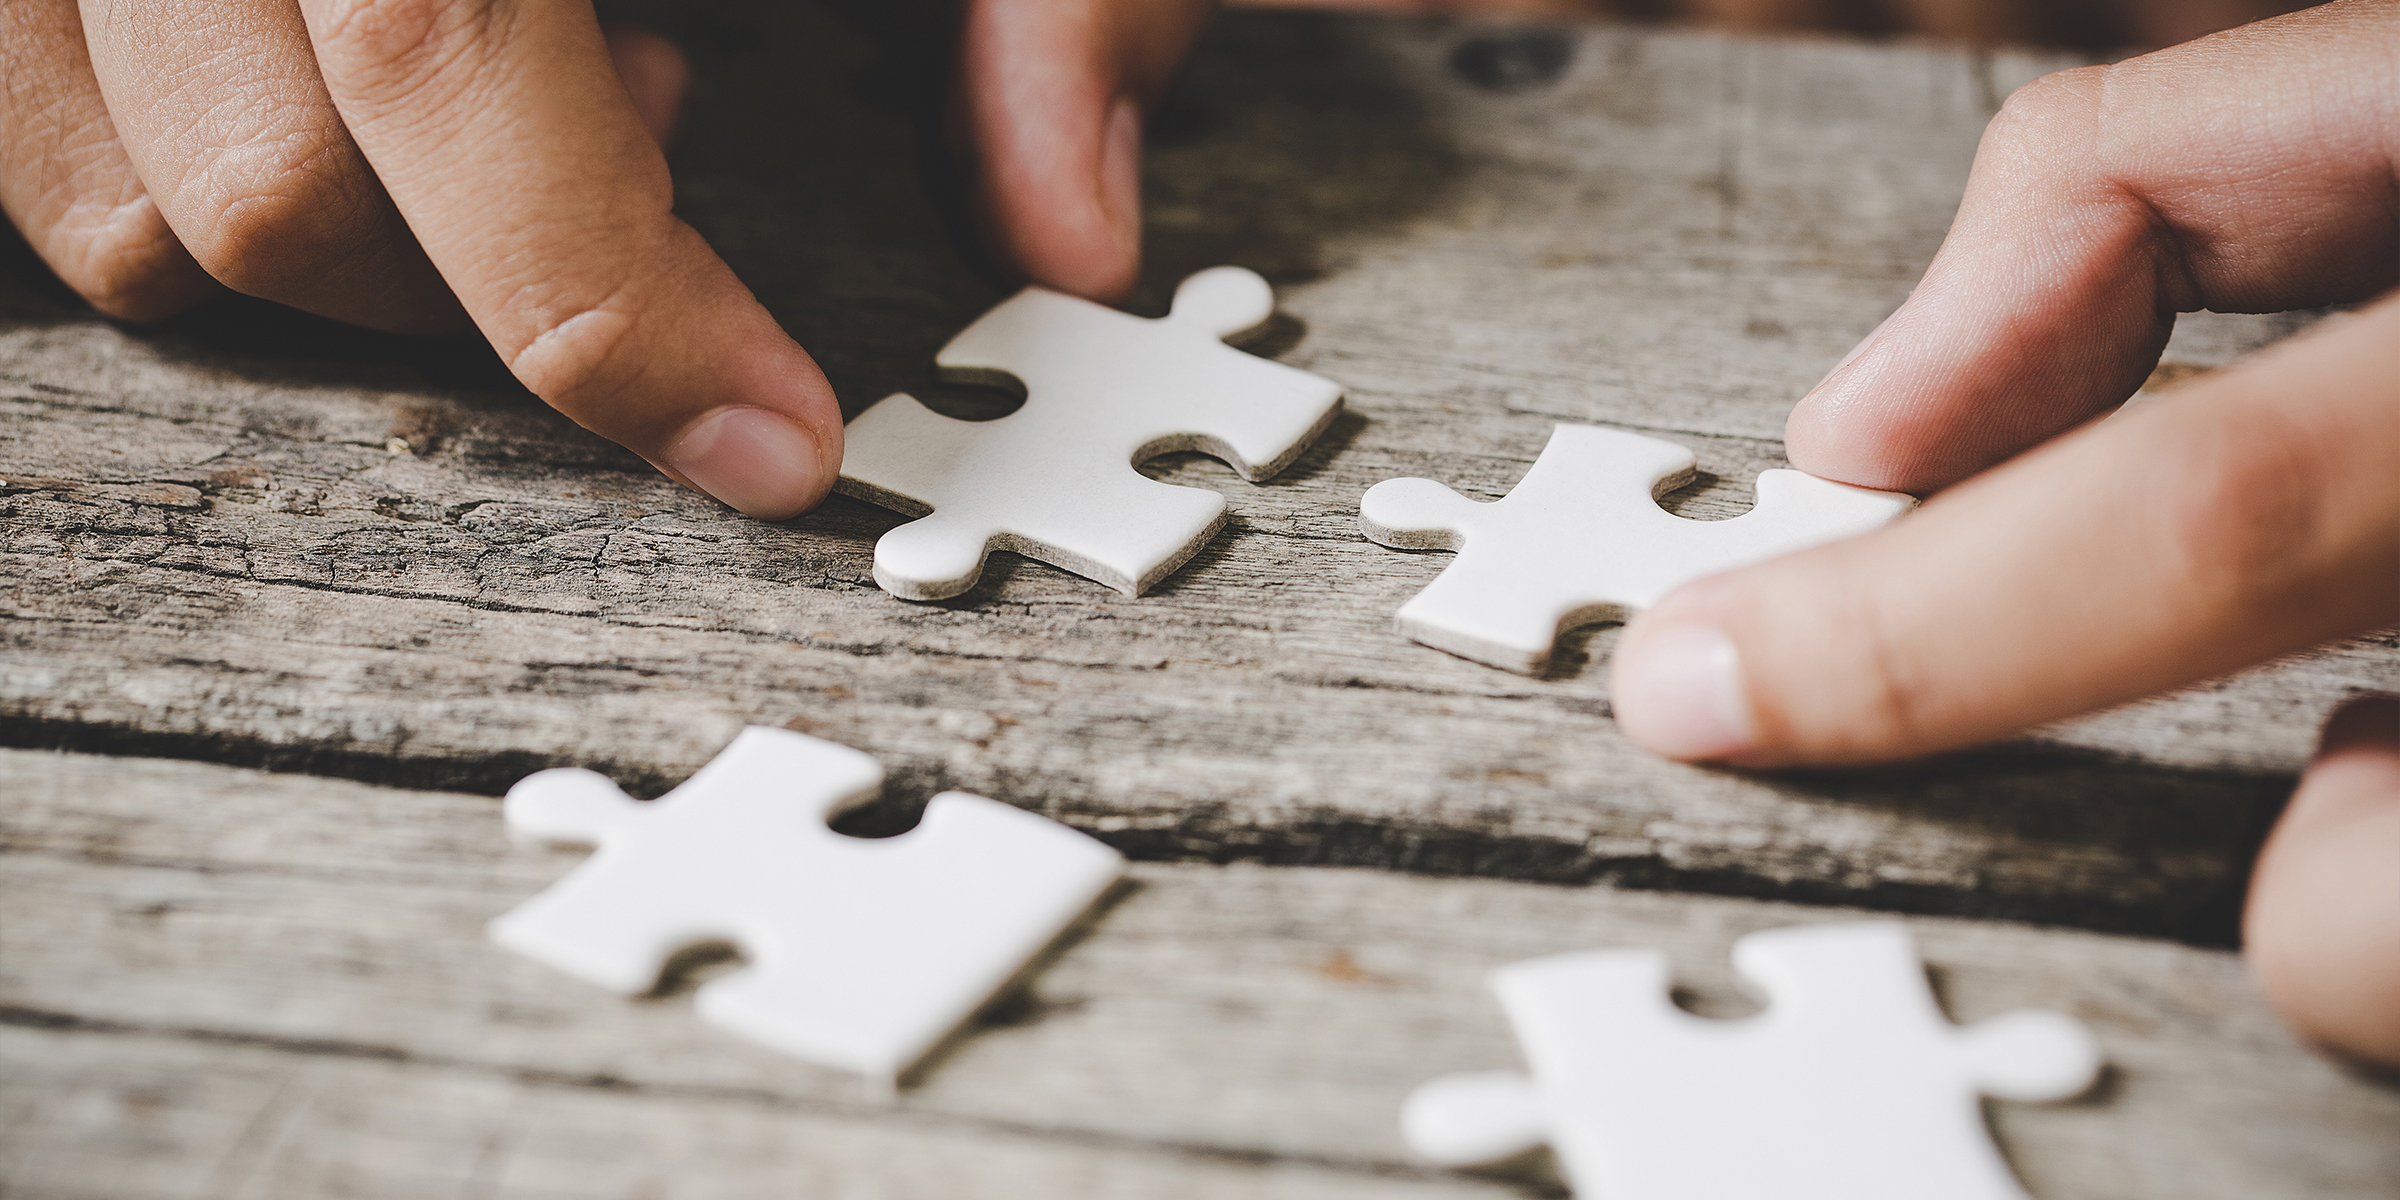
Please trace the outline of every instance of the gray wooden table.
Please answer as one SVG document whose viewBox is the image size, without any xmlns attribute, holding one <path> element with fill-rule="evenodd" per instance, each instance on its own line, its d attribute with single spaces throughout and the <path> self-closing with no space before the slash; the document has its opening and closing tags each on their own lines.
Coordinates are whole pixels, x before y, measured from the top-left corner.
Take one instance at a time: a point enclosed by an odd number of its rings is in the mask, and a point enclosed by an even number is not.
<svg viewBox="0 0 2400 1200">
<path fill-rule="evenodd" d="M 1506 492 L 1560 419 L 1651 431 L 1694 446 L 1706 478 L 1672 506 L 1701 517 L 1741 511 L 1793 399 L 1904 295 L 1942 237 L 1982 126 L 2009 88 L 2056 63 L 1922 46 L 1248 14 L 1218 22 L 1153 130 L 1145 313 L 1190 269 L 1233 261 L 1275 280 L 1284 311 L 1265 351 L 1347 385 L 1350 413 L 1291 471 L 1261 487 L 1190 455 L 1152 463 L 1149 474 L 1227 493 L 1229 529 L 1177 576 L 1139 600 L 1005 555 L 957 602 L 906 605 L 872 586 L 871 543 L 898 518 L 844 498 L 787 524 L 752 523 L 680 490 L 525 396 L 478 346 L 382 339 L 235 301 L 141 332 L 91 318 L 22 254 L 0 266 L 0 615 L 0 1060 L 0 1193 L 12 1197 L 1525 1195 L 1526 1183 L 1414 1166 L 1397 1140 L 1398 1100 L 1431 1075 L 1518 1061 L 1481 973 L 1538 952 L 1622 943 L 1670 948 L 1698 1012 L 1743 1010 L 1723 950 L 1743 930 L 1878 911 L 1909 919 L 1956 1019 L 2037 1003 L 2077 1014 L 2099 1034 L 2113 1067 L 2094 1096 L 2057 1108 L 1993 1105 L 1995 1128 L 2033 1192 L 2047 1198 L 2400 1195 L 2400 1092 L 2311 1055 L 2263 1008 L 2230 950 L 2247 864 L 2329 707 L 2396 674 L 2395 640 L 2372 638 L 1964 755 L 1872 771 L 1759 777 L 1663 763 L 1618 736 L 1605 699 L 1611 625 L 1577 636 L 1549 678 L 1512 677 L 1395 638 L 1390 614 L 1447 560 L 1373 546 L 1355 532 L 1356 498 L 1378 479 L 1422 473 L 1489 497 Z M 698 1023 L 685 996 L 624 1002 L 488 945 L 480 925 L 578 861 L 507 841 L 492 797 L 532 768 L 584 764 L 655 794 L 755 722 L 852 743 L 891 767 L 890 799 L 861 824 L 900 827 L 938 789 L 971 789 L 1072 823 L 1138 859 L 1131 887 L 895 1103 Z M 677 161 L 680 207 L 826 367 L 853 409 L 897 388 L 987 412 L 993 397 L 932 382 L 931 351 L 1007 288 L 978 258 L 931 131 L 939 74 L 877 31 L 809 6 L 761 2 L 654 11 L 695 53 L 704 89 Z M 2169 370 L 2215 366 L 2305 322 L 2198 315 L 2177 330 Z"/>
</svg>

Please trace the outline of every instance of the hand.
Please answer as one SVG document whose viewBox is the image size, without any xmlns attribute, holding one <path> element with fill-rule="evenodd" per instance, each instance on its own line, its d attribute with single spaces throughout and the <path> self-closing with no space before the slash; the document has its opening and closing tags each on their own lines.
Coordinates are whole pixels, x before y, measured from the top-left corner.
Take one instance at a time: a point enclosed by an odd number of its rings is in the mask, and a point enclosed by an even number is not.
<svg viewBox="0 0 2400 1200">
<path fill-rule="evenodd" d="M 365 327 L 408 333 L 479 329 L 527 387 L 582 425 L 643 455 L 670 476 L 756 517 L 784 518 L 816 504 L 839 473 L 843 431 L 838 404 L 817 366 L 672 208 L 672 190 L 660 142 L 673 127 L 687 76 L 680 54 L 656 36 L 602 30 L 586 0 L 6 0 L 0 21 L 0 205 L 59 276 L 106 314 L 137 322 L 169 316 L 224 286 Z M 1039 280 L 1107 300 L 1129 288 L 1138 264 L 1139 117 L 1206 14 L 1205 0 L 979 0 L 970 7 L 960 64 L 959 112 L 980 151 L 981 197 L 1003 254 Z"/>
<path fill-rule="evenodd" d="M 1141 231 L 1139 160 L 1143 114 L 1157 102 L 1179 61 L 1214 7 L 1213 0 L 974 0 L 967 6 L 951 112 L 952 140 L 971 163 L 981 224 L 995 251 L 1029 278 L 1096 300 L 1116 301 L 1132 288 L 1138 268 Z"/>
<path fill-rule="evenodd" d="M 2017 92 L 1986 133 L 1953 231 L 1911 298 L 1794 410 L 1786 437 L 1795 465 L 1850 484 L 1936 495 L 1921 511 L 1875 534 L 1693 583 L 1629 623 L 1613 665 L 1615 706 L 1628 735 L 1670 756 L 1753 765 L 1851 763 L 1949 750 L 2395 623 L 2400 604 L 2400 299 L 2386 299 L 2101 421 L 2143 382 L 2180 310 L 2261 311 L 2359 300 L 2391 287 L 2400 268 L 2400 2 L 2349 0 L 2126 62 L 2051 75 Z M 2347 920 L 2370 921 L 2388 959 L 2400 945 L 2400 855 L 2327 854 L 2354 876 L 2313 886 L 2352 898 Z M 2375 1023 L 2314 1031 L 2333 1042 L 2400 1063 L 2400 972 L 2391 972 Z M 2289 825 L 2276 836 L 2287 857 L 2311 857 L 2302 842 L 2333 825 Z M 2399 772 L 2381 778 L 2386 809 L 2400 808 Z"/>
</svg>

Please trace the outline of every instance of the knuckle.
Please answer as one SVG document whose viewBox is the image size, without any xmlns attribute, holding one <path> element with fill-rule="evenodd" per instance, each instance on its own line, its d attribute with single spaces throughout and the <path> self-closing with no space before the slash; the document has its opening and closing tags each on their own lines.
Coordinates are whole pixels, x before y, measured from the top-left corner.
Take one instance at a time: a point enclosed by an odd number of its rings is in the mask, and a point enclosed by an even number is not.
<svg viewBox="0 0 2400 1200">
<path fill-rule="evenodd" d="M 2153 567 L 2197 605 L 2227 611 L 2257 611 L 2285 600 L 2284 590 L 2318 576 L 2317 561 L 2337 557 L 2339 548 L 2329 545 L 2332 525 L 2320 476 L 2323 463 L 2334 457 L 2316 441 L 2306 419 L 2276 406 L 2259 406 L 2222 421 L 2188 425 L 2171 438 L 2172 452 L 2157 457 L 2172 466 L 2156 483 L 2167 503 L 2168 529 Z"/>
<path fill-rule="evenodd" d="M 101 313 L 120 320 L 139 322 L 158 320 L 185 308 L 202 294 L 207 283 L 194 262 L 146 198 L 136 204 L 120 206 L 99 221 L 53 232 L 47 246 L 59 277 Z"/>
<path fill-rule="evenodd" d="M 662 437 L 683 418 L 681 405 L 662 405 L 646 372 L 653 370 L 655 354 L 681 317 L 678 296 L 691 296 L 697 280 L 660 265 L 706 249 L 689 227 L 674 221 L 664 230 L 618 229 L 614 237 L 618 253 L 592 256 L 573 273 L 517 278 L 491 305 L 493 336 L 511 370 L 527 388 L 583 426 L 638 450 Z"/>
<path fill-rule="evenodd" d="M 370 97 L 410 93 L 437 74 L 492 21 L 495 6 L 492 0 L 311 0 L 308 16 L 320 60 L 348 86 Z"/>
<path fill-rule="evenodd" d="M 2010 94 L 1989 126 L 1986 137 L 1992 145 L 2029 150 L 2087 142 L 2100 111 L 2106 67 L 2081 67 L 2043 75 Z"/>
<path fill-rule="evenodd" d="M 1859 645 L 1865 648 L 1859 682 L 1861 689 L 1852 723 L 1840 731 L 1852 751 L 1879 758 L 1897 748 L 1916 748 L 1931 742 L 1936 723 L 1934 709 L 1944 692 L 1934 682 L 1924 656 L 1898 630 L 1898 623 L 1881 608 L 1878 597 L 1861 592 L 1855 596 L 1845 617 Z"/>
<path fill-rule="evenodd" d="M 369 240 L 384 235 L 383 210 L 375 201 L 362 165 L 322 151 L 263 171 L 222 159 L 206 171 L 194 191 L 224 198 L 195 222 L 190 251 L 208 273 L 233 290 L 282 302 L 311 290 L 329 268 L 359 255 Z"/>
<path fill-rule="evenodd" d="M 626 370 L 620 351 L 632 343 L 641 318 L 628 289 L 619 288 L 597 303 L 568 312 L 553 314 L 534 323 L 532 335 L 518 352 L 508 357 L 510 369 L 527 388 L 584 426 L 621 441 L 636 434 L 628 427 L 639 414 L 628 411 L 627 396 L 636 388 L 638 371 Z"/>
<path fill-rule="evenodd" d="M 1824 569 L 1821 559 L 1806 554 L 1764 567 L 1742 602 L 1754 612 L 1771 613 L 1760 631 L 1773 633 L 1760 643 L 1766 669 L 1752 700 L 1762 744 L 1775 753 L 1803 761 L 1840 762 L 1876 760 L 1922 748 L 1936 721 L 1941 692 L 1931 677 L 1927 656 L 1906 633 L 1906 624 L 1888 590 L 1851 586 L 1851 571 Z M 1807 637 L 1794 639 L 1788 622 L 1797 617 L 1806 622 Z"/>
<path fill-rule="evenodd" d="M 315 235 L 319 215 L 303 194 L 293 191 L 248 193 L 225 204 L 206 225 L 206 232 L 193 240 L 192 253 L 208 273 L 233 290 L 267 299 L 284 300 L 323 266 L 323 240 Z"/>
</svg>

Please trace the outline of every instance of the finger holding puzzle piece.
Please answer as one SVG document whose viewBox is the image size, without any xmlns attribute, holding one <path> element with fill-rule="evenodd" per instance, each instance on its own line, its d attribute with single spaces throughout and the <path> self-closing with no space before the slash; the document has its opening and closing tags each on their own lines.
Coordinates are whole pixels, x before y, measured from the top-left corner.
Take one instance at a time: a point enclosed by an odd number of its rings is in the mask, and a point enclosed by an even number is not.
<svg viewBox="0 0 2400 1200">
<path fill-rule="evenodd" d="M 1878 528 L 1915 506 L 1910 496 L 1840 484 L 1786 468 L 1761 473 L 1753 511 L 1722 521 L 1695 521 L 1666 512 L 1655 499 L 1691 480 L 1696 460 L 1688 449 L 1659 439 L 1601 427 L 1560 425 L 1531 469 L 1507 496 L 1496 502 L 1473 501 L 1430 479 L 1408 478 L 1379 482 L 1362 497 L 1360 525 L 1367 538 L 1397 549 L 1455 549 L 1459 557 L 1397 613 L 1401 634 L 1447 652 L 1505 669 L 1534 675 L 1546 667 L 1558 636 L 1613 609 L 1645 608 L 1679 585 L 1706 575 Z"/>
</svg>

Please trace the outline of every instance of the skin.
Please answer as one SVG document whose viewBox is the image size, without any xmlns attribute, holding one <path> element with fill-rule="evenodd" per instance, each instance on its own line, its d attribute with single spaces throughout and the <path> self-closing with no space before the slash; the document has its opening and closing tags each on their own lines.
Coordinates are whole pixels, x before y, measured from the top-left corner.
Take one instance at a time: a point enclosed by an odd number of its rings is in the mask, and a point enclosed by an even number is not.
<svg viewBox="0 0 2400 1200">
<path fill-rule="evenodd" d="M 0 4 L 0 206 L 59 277 L 108 315 L 137 322 L 165 317 L 228 288 L 370 328 L 411 333 L 480 330 L 523 384 L 577 422 L 638 452 L 675 479 L 760 518 L 787 518 L 818 503 L 839 471 L 841 413 L 820 371 L 691 228 L 676 217 L 662 144 L 673 135 L 690 70 L 671 43 L 635 30 L 604 31 L 583 0 L 9 0 Z M 1142 115 L 1207 13 L 1206 0 L 976 0 L 966 5 L 954 107 L 990 235 L 1001 256 L 1038 281 L 1105 301 L 1128 290 L 1138 267 L 1138 160 Z"/>
<path fill-rule="evenodd" d="M 1987 130 L 1953 231 L 1911 298 L 1795 408 L 1786 431 L 1794 465 L 1848 483 L 1933 496 L 1918 513 L 1874 534 L 1693 583 L 1629 623 L 1612 664 L 1614 705 L 1626 733 L 1667 756 L 1755 767 L 1863 763 L 1945 751 L 2191 683 L 2336 639 L 2393 626 L 2400 613 L 2400 298 L 2389 296 L 2400 269 L 2400 2 L 2347 0 L 2111 66 L 2060 72 L 2017 92 Z M 2247 948 L 2264 989 L 2303 1032 L 2342 1052 L 2400 1066 L 2400 768 L 2391 709 L 2382 708 L 2380 740 L 2338 723 L 2268 848 L 2254 890 Z M 2360 306 L 2252 357 L 2117 411 L 2152 369 L 2179 310 L 2267 311 L 2332 304 Z"/>
<path fill-rule="evenodd" d="M 2114 66 L 2055 74 L 2019 92 L 1988 131 L 1954 232 L 1911 300 L 1796 408 L 1786 437 L 1795 465 L 1844 482 L 1935 495 L 1920 513 L 1879 534 L 1692 584 L 1629 625 L 1613 666 L 1616 709 L 1629 735 L 1669 756 L 1758 766 L 1876 761 L 1960 747 L 2392 623 L 2400 604 L 2400 303 L 2387 299 L 2105 422 L 2151 369 L 2178 310 L 2256 311 L 2362 301 L 2392 287 L 2399 258 L 2400 0 L 2350 0 Z M 586 0 L 0 0 L 0 206 L 59 277 L 111 317 L 156 320 L 229 288 L 374 328 L 415 333 L 477 328 L 533 392 L 678 480 L 759 518 L 787 518 L 821 500 L 839 469 L 841 415 L 821 372 L 672 208 L 665 158 L 690 73 L 680 53 L 654 34 L 600 28 Z M 1206 0 L 967 0 L 950 118 L 992 246 L 1032 279 L 1105 301 L 1128 291 L 1138 268 L 1140 122 L 1207 13 Z M 2247 928 L 2263 989 L 2303 1032 L 2337 1050 L 2400 1065 L 2400 751 L 2390 708 L 2339 717 L 2260 862 Z M 1906 0 L 1891 20 L 1935 33 L 2001 39 L 2049 37 L 2014 0 Z M 2131 0 L 2106 9 L 2142 39 L 2164 42 L 2285 7 L 2274 0 Z M 1683 14 L 1748 29 L 1826 20 L 1813 0 L 1690 0 Z M 1361 0 L 1368 6 L 1590 11 L 1576 0 Z"/>
</svg>

